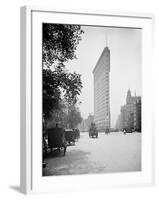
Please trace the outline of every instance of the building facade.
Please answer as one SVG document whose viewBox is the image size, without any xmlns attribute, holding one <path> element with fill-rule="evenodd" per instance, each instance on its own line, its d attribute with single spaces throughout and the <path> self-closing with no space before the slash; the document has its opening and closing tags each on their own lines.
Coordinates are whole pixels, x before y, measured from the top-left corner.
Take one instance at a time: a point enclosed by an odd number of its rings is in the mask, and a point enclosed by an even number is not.
<svg viewBox="0 0 159 200">
<path fill-rule="evenodd" d="M 106 129 L 110 129 L 111 125 L 110 106 L 109 88 L 109 84 L 110 64 L 110 51 L 108 47 L 105 47 L 95 67 L 93 71 L 94 81 L 94 121 L 99 131 L 105 131 Z"/>
<path fill-rule="evenodd" d="M 118 118 L 117 123 L 117 124 L 116 128 L 120 130 L 128 129 L 129 130 L 133 130 L 141 132 L 141 96 L 136 96 L 136 93 L 133 97 L 131 94 L 131 92 L 132 91 L 128 90 L 126 98 L 126 104 L 122 106 L 121 105 L 120 114 Z"/>
</svg>

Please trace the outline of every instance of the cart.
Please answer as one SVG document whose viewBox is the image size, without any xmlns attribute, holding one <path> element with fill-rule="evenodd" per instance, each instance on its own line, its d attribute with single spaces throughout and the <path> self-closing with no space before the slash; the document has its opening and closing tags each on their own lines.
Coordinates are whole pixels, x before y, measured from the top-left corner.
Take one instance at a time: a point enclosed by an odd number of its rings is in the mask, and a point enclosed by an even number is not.
<svg viewBox="0 0 159 200">
<path fill-rule="evenodd" d="M 55 149 L 57 149 L 61 151 L 62 149 L 64 153 L 64 157 L 65 156 L 67 145 L 66 146 L 65 133 L 63 128 L 54 127 L 56 128 L 51 128 L 47 130 L 48 136 L 48 147 L 52 152 Z"/>
<path fill-rule="evenodd" d="M 65 132 L 65 137 L 66 141 L 69 145 L 74 144 L 75 144 L 75 132 L 71 129 L 66 129 Z"/>
<path fill-rule="evenodd" d="M 93 137 L 91 138 L 95 137 L 98 138 L 98 131 L 95 125 L 95 123 L 91 123 L 91 125 L 89 131 L 89 137 Z"/>
</svg>

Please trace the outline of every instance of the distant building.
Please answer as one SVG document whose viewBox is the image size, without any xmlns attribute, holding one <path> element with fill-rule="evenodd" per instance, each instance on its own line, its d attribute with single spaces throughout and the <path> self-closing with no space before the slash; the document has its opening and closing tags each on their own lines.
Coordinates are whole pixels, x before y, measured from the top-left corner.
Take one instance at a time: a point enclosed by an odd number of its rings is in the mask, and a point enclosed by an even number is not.
<svg viewBox="0 0 159 200">
<path fill-rule="evenodd" d="M 90 114 L 89 115 L 87 119 L 87 126 L 90 127 L 91 123 L 95 122 L 94 121 L 94 115 Z"/>
<path fill-rule="evenodd" d="M 86 121 L 83 119 L 81 123 L 81 124 L 78 125 L 78 129 L 83 132 L 86 131 L 87 131 L 86 126 Z"/>
<path fill-rule="evenodd" d="M 88 131 L 90 127 L 91 123 L 95 122 L 94 121 L 94 115 L 90 114 L 89 115 L 87 119 L 83 119 L 81 123 L 78 127 L 80 131 Z"/>
<path fill-rule="evenodd" d="M 137 131 L 141 131 L 141 96 L 136 96 L 136 93 L 133 97 L 131 94 L 131 92 L 132 91 L 128 90 L 126 100 L 126 104 L 122 106 L 121 107 L 120 114 L 117 120 L 116 128 L 118 128 L 120 130 L 128 129 L 132 129 Z"/>
<path fill-rule="evenodd" d="M 105 47 L 95 67 L 93 71 L 94 79 L 94 120 L 99 131 L 105 131 L 106 129 L 110 129 L 111 125 L 110 108 L 109 88 L 109 83 L 110 65 L 110 51 L 108 47 Z"/>
</svg>

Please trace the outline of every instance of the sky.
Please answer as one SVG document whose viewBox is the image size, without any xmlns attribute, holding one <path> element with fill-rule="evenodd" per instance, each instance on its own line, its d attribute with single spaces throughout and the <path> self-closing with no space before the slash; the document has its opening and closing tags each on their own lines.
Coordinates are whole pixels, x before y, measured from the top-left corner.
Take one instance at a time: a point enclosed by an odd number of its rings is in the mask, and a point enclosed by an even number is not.
<svg viewBox="0 0 159 200">
<path fill-rule="evenodd" d="M 82 30 L 84 30 L 84 34 L 82 34 L 82 39 L 79 44 L 76 51 L 77 59 L 72 60 L 67 63 L 67 68 L 71 71 L 75 71 L 81 74 L 82 81 L 83 85 L 82 93 L 79 98 L 82 103 L 79 107 L 83 118 L 87 118 L 90 113 L 94 114 L 94 97 L 93 78 L 93 74 L 92 72 L 105 46 L 108 46 L 110 50 L 110 101 L 111 123 L 112 127 L 114 127 L 118 116 L 120 113 L 120 107 L 125 104 L 127 90 L 130 89 L 133 96 L 136 90 L 136 95 L 141 95 L 141 44 L 142 30 L 140 29 L 117 28 L 113 27 L 101 27 L 85 26 L 81 26 Z"/>
</svg>

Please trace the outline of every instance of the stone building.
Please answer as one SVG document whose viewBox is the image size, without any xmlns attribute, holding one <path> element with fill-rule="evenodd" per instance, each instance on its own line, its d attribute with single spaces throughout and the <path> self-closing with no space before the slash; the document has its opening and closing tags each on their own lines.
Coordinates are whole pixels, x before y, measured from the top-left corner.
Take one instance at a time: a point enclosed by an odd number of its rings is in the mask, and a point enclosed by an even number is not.
<svg viewBox="0 0 159 200">
<path fill-rule="evenodd" d="M 108 47 L 105 47 L 95 67 L 93 71 L 94 79 L 94 120 L 99 131 L 105 131 L 106 129 L 110 129 L 111 125 L 110 108 L 109 86 L 109 82 L 110 66 L 110 51 Z"/>
<path fill-rule="evenodd" d="M 136 93 L 133 97 L 131 94 L 131 92 L 132 91 L 128 90 L 126 100 L 126 104 L 122 106 L 121 105 L 120 114 L 117 121 L 116 128 L 118 128 L 120 130 L 128 129 L 135 130 L 140 132 L 141 130 L 141 96 L 136 96 Z"/>
</svg>

